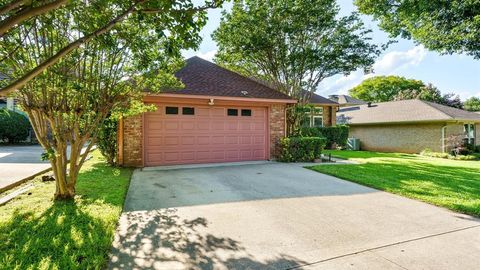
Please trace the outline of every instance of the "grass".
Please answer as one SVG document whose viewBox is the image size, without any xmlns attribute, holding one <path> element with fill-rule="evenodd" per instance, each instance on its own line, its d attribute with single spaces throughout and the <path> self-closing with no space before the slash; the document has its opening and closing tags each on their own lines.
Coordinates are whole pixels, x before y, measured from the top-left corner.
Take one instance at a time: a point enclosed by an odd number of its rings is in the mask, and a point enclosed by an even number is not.
<svg viewBox="0 0 480 270">
<path fill-rule="evenodd" d="M 367 186 L 419 200 L 456 211 L 480 217 L 480 161 L 464 161 L 425 157 L 418 155 L 395 153 L 386 153 L 359 151 L 334 151 L 325 151 L 335 157 L 357 161 L 360 164 L 350 165 L 318 165 L 309 168 L 313 170 L 331 175 Z"/>
<path fill-rule="evenodd" d="M 124 168 L 114 168 L 107 166 L 99 152 L 95 151 L 92 159 L 86 162 L 79 176 L 75 201 L 65 202 L 56 202 L 52 200 L 55 189 L 55 182 L 42 182 L 38 179 L 34 180 L 35 188 L 0 207 L 0 269 L 101 269 L 106 265 L 118 219 L 121 212 L 131 176 L 132 170 Z"/>
</svg>

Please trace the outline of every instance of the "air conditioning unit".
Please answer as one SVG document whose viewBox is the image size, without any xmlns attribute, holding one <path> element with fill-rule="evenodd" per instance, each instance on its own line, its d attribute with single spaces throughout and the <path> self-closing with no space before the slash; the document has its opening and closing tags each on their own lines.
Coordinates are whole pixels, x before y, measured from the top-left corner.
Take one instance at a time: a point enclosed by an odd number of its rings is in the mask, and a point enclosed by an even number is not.
<svg viewBox="0 0 480 270">
<path fill-rule="evenodd" d="M 348 138 L 347 143 L 347 148 L 348 150 L 359 151 L 360 149 L 360 140 L 356 138 Z"/>
</svg>

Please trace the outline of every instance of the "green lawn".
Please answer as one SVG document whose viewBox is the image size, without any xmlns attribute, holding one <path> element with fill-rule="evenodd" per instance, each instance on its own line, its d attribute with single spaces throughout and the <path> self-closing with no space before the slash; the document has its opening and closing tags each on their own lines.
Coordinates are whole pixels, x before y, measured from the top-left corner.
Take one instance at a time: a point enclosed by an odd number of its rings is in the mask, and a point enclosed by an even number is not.
<svg viewBox="0 0 480 270">
<path fill-rule="evenodd" d="M 110 249 L 118 219 L 121 212 L 131 176 L 132 170 L 107 167 L 99 152 L 95 151 L 92 159 L 86 162 L 79 177 L 75 202 L 54 202 L 52 198 L 55 190 L 54 182 L 42 182 L 38 179 L 34 180 L 35 188 L 30 190 L 30 194 L 24 194 L 3 206 L 0 206 L 0 269 L 100 269 L 106 265 L 108 253 Z"/>
<path fill-rule="evenodd" d="M 326 151 L 336 157 L 357 161 L 361 164 L 349 165 L 319 165 L 310 167 L 310 169 L 364 185 L 426 202 L 460 212 L 480 217 L 480 161 L 462 161 L 423 157 L 424 156 L 395 153 L 384 153 L 360 151 Z"/>
</svg>

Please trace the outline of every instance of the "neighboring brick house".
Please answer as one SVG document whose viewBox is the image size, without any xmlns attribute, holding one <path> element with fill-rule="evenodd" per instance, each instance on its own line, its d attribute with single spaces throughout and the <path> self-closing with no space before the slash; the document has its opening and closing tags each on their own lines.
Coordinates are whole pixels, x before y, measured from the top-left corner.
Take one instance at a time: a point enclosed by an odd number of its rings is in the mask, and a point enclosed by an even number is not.
<svg viewBox="0 0 480 270">
<path fill-rule="evenodd" d="M 363 105 L 339 109 L 337 121 L 350 125 L 350 137 L 361 139 L 361 150 L 414 153 L 418 153 L 427 148 L 437 152 L 449 151 L 449 145 L 448 141 L 451 136 L 461 136 L 468 142 L 476 145 L 480 145 L 480 115 L 478 114 L 422 100 L 415 99 Z"/>
<path fill-rule="evenodd" d="M 137 167 L 182 164 L 261 160 L 274 159 L 277 152 L 275 147 L 278 140 L 285 136 L 285 115 L 286 107 L 297 102 L 288 96 L 258 82 L 223 68 L 215 64 L 197 57 L 186 60 L 186 66 L 176 73 L 176 77 L 182 81 L 186 88 L 180 90 L 157 93 L 145 93 L 144 103 L 156 105 L 157 111 L 123 119 L 118 127 L 119 163 L 125 166 L 133 166 Z M 334 124 L 335 115 L 330 114 L 325 116 L 323 121 L 329 125 Z M 334 109 L 328 108 L 324 110 L 334 113 Z"/>
</svg>

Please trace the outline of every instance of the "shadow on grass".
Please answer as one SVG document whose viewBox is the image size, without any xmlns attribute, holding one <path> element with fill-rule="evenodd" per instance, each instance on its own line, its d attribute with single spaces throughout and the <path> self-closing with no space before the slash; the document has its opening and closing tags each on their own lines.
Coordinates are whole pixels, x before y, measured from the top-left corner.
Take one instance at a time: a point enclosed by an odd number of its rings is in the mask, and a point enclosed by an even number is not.
<svg viewBox="0 0 480 270">
<path fill-rule="evenodd" d="M 77 208 L 73 202 L 59 202 L 54 204 L 40 215 L 36 215 L 32 212 L 20 213 L 16 211 L 8 222 L 0 224 L 0 264 L 2 269 L 91 269 L 98 268 L 104 264 L 114 231 L 106 229 L 106 225 L 99 219 L 93 217 Z"/>
<path fill-rule="evenodd" d="M 29 195 L 23 195 L 11 202 L 1 207 L 0 224 L 0 269 L 98 269 L 106 265 L 117 222 L 121 211 L 127 190 L 132 170 L 113 168 L 106 165 L 98 159 L 99 154 L 94 154 L 94 159 L 86 163 L 79 176 L 75 201 L 59 202 L 52 201 L 55 190 L 55 182 L 37 182 L 35 187 Z"/>
<path fill-rule="evenodd" d="M 223 269 L 288 269 L 301 266 L 304 262 L 292 257 L 284 255 L 265 260 L 260 260 L 248 253 L 239 241 L 226 237 L 219 237 L 208 233 L 204 230 L 208 225 L 208 221 L 200 217 L 190 220 L 181 220 L 174 209 L 162 209 L 162 210 L 127 212 L 122 215 L 120 228 L 115 240 L 109 269 Z"/>
</svg>

